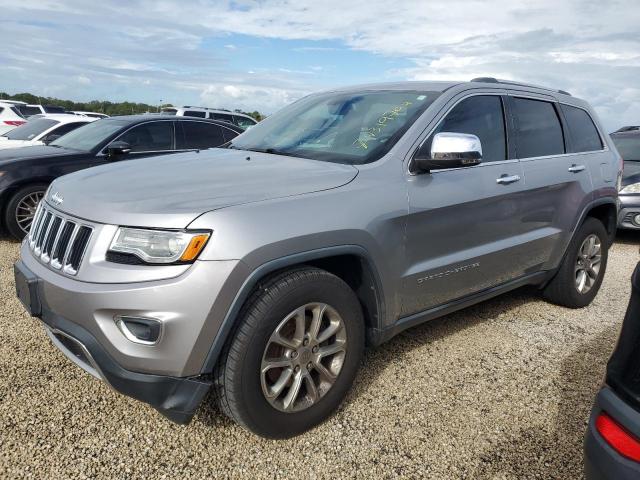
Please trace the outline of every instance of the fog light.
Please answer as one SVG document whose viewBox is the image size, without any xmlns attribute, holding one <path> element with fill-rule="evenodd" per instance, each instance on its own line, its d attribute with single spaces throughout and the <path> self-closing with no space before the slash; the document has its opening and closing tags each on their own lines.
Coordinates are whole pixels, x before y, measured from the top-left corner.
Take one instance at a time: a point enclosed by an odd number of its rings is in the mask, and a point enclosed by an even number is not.
<svg viewBox="0 0 640 480">
<path fill-rule="evenodd" d="M 122 315 L 114 318 L 116 324 L 125 337 L 132 342 L 148 345 L 152 345 L 157 343 L 160 337 L 162 329 L 162 323 L 155 319 L 141 317 L 127 316 Z"/>
<path fill-rule="evenodd" d="M 638 214 L 633 217 L 633 223 L 638 226 L 640 226 L 640 214 Z"/>
</svg>

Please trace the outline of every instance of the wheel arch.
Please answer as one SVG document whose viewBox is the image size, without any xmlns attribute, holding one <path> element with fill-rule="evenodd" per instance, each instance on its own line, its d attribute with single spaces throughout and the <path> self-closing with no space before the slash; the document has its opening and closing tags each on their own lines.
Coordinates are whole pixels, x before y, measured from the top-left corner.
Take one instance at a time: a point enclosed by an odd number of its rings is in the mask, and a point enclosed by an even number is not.
<svg viewBox="0 0 640 480">
<path fill-rule="evenodd" d="M 15 192 L 24 187 L 35 184 L 45 184 L 50 185 L 55 179 L 55 177 L 40 176 L 38 177 L 31 177 L 19 179 L 8 186 L 0 193 L 0 205 L 2 205 L 0 213 L 0 223 L 3 229 L 6 229 L 5 220 L 9 200 Z"/>
<path fill-rule="evenodd" d="M 362 306 L 367 337 L 382 324 L 385 307 L 381 278 L 370 255 L 365 248 L 358 245 L 343 245 L 318 249 L 295 254 L 271 260 L 254 269 L 240 288 L 227 312 L 210 348 L 201 370 L 202 375 L 212 372 L 225 345 L 237 324 L 238 316 L 242 307 L 253 291 L 265 279 L 283 271 L 302 266 L 311 266 L 325 270 L 339 277 L 352 288 Z"/>
</svg>

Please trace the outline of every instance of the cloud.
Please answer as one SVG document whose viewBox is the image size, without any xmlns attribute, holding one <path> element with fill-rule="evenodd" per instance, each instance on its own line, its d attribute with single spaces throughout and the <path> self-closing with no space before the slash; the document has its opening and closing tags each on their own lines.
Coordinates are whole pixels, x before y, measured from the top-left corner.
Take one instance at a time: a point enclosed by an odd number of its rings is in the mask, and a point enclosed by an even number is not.
<svg viewBox="0 0 640 480">
<path fill-rule="evenodd" d="M 350 77 L 344 68 L 324 68 L 322 77 L 308 74 L 327 66 L 327 58 L 349 50 L 378 58 L 378 71 L 372 68 L 370 82 L 386 78 L 401 79 L 465 80 L 477 76 L 491 76 L 535 83 L 568 90 L 592 102 L 611 130 L 623 122 L 640 123 L 640 93 L 637 86 L 640 75 L 640 10 L 636 0 L 610 0 L 606 2 L 590 0 L 533 0 L 526 3 L 503 0 L 452 0 L 444 1 L 404 0 L 393 3 L 371 0 L 295 0 L 274 0 L 266 2 L 219 0 L 202 0 L 186 3 L 179 0 L 130 0 L 126 5 L 131 15 L 123 15 L 121 0 L 105 0 L 90 4 L 82 0 L 25 0 L 4 6 L 0 29 L 0 42 L 11 47 L 0 52 L 0 65 L 25 70 L 14 79 L 35 90 L 82 74 L 92 79 L 91 92 L 123 95 L 150 79 L 154 84 L 139 92 L 154 98 L 169 91 L 177 100 L 193 95 L 219 102 L 253 102 L 251 109 L 272 110 L 306 92 L 326 86 L 352 83 L 358 64 L 349 65 Z M 259 41 L 273 39 L 292 42 L 282 52 L 304 53 L 304 63 L 279 63 L 288 57 L 273 58 L 271 68 L 250 61 L 243 63 L 230 40 L 219 49 L 206 48 L 207 41 L 226 38 L 233 34 Z M 401 59 L 404 66 L 387 71 L 386 59 Z M 236 96 L 224 90 L 225 85 L 240 89 Z M 233 64 L 228 53 L 216 51 L 221 49 L 233 51 Z M 33 22 L 33 18 L 46 18 L 48 22 Z"/>
<path fill-rule="evenodd" d="M 234 85 L 210 84 L 202 92 L 200 97 L 204 104 L 213 106 L 213 107 L 234 109 L 239 108 L 246 111 L 252 111 L 256 109 L 255 105 L 263 105 L 263 111 L 273 111 L 293 101 L 302 94 L 293 94 L 286 89 L 269 88 L 253 85 Z"/>
<path fill-rule="evenodd" d="M 77 77 L 76 75 L 76 80 L 79 84 L 84 85 L 90 85 L 91 83 L 91 79 L 84 75 L 78 75 Z"/>
</svg>

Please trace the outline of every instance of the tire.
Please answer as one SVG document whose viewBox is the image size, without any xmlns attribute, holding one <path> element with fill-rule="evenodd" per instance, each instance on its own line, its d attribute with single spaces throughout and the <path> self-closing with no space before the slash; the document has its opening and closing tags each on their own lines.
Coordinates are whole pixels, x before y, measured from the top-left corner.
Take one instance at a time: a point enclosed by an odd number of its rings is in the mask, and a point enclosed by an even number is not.
<svg viewBox="0 0 640 480">
<path fill-rule="evenodd" d="M 570 308 L 581 308 L 590 304 L 598 292 L 605 274 L 608 256 L 609 236 L 602 222 L 595 218 L 589 216 L 579 228 L 571 241 L 564 258 L 556 275 L 543 290 L 543 297 L 552 303 Z M 595 260 L 595 256 L 586 263 L 585 254 L 589 255 L 588 248 L 584 243 L 593 237 L 599 242 L 600 248 L 599 264 Z M 579 280 L 585 278 L 580 272 L 582 268 L 587 268 L 590 264 L 592 272 L 596 265 L 600 265 L 595 276 L 586 273 L 589 284 L 585 283 L 585 287 L 581 292 Z"/>
<path fill-rule="evenodd" d="M 25 206 L 36 207 L 39 200 L 43 198 L 49 185 L 46 184 L 32 184 L 23 187 L 18 190 L 10 197 L 6 207 L 4 220 L 6 228 L 9 234 L 18 240 L 22 240 L 28 232 L 28 227 L 26 230 L 22 227 L 31 226 L 25 222 L 19 222 L 17 216 L 26 214 Z M 36 210 L 32 210 L 31 219 Z"/>
<path fill-rule="evenodd" d="M 214 372 L 214 385 L 218 406 L 228 417 L 247 429 L 261 436 L 271 438 L 288 438 L 299 434 L 323 422 L 337 409 L 351 387 L 362 359 L 364 348 L 364 321 L 359 301 L 349 286 L 338 277 L 318 268 L 303 267 L 275 275 L 257 287 L 241 311 L 236 330 L 223 351 Z M 305 338 L 312 339 L 309 344 L 300 344 L 297 349 L 285 347 L 272 340 L 278 331 L 289 343 L 298 333 L 297 318 L 306 318 L 304 325 L 313 330 L 313 318 L 322 318 L 316 338 L 305 328 Z M 322 367 L 336 375 L 331 387 L 325 380 L 330 376 L 321 375 L 316 359 L 330 348 L 340 349 L 343 345 L 345 351 L 324 358 Z M 277 358 L 289 362 L 286 367 L 270 369 L 263 373 L 264 359 Z M 288 385 L 271 402 L 267 398 L 267 391 L 272 392 L 282 378 L 288 378 Z M 324 343 L 316 343 L 331 329 L 341 328 Z M 292 391 L 300 393 L 287 406 L 286 400 Z M 298 390 L 292 390 L 299 375 L 303 379 Z M 305 315 L 296 315 L 303 305 Z M 288 327 L 293 333 L 289 336 L 284 333 Z M 331 367 L 324 367 L 328 359 Z M 307 383 L 313 379 L 315 387 Z M 313 389 L 317 395 L 313 401 Z"/>
</svg>

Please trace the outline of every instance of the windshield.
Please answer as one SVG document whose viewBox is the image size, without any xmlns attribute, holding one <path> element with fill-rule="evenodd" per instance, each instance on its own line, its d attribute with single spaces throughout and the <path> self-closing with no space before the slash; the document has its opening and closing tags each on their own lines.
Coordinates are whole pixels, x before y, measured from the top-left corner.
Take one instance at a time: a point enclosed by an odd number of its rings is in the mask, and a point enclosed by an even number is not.
<svg viewBox="0 0 640 480">
<path fill-rule="evenodd" d="M 11 140 L 32 140 L 39 135 L 59 123 L 58 121 L 44 118 L 38 118 L 16 128 L 5 134 L 6 137 Z"/>
<path fill-rule="evenodd" d="M 388 151 L 426 108 L 439 96 L 441 92 L 390 91 L 335 92 L 313 95 L 304 98 L 254 126 L 232 141 L 229 148 L 272 153 L 349 164 L 363 164 L 377 160 Z"/>
<path fill-rule="evenodd" d="M 625 137 L 613 136 L 612 138 L 619 152 L 625 161 L 640 161 L 640 136 L 633 136 Z"/>
<path fill-rule="evenodd" d="M 101 119 L 85 125 L 76 129 L 52 142 L 49 146 L 57 146 L 82 151 L 91 151 L 98 147 L 124 126 L 128 125 L 132 122 L 122 119 L 118 120 L 114 119 Z"/>
</svg>

